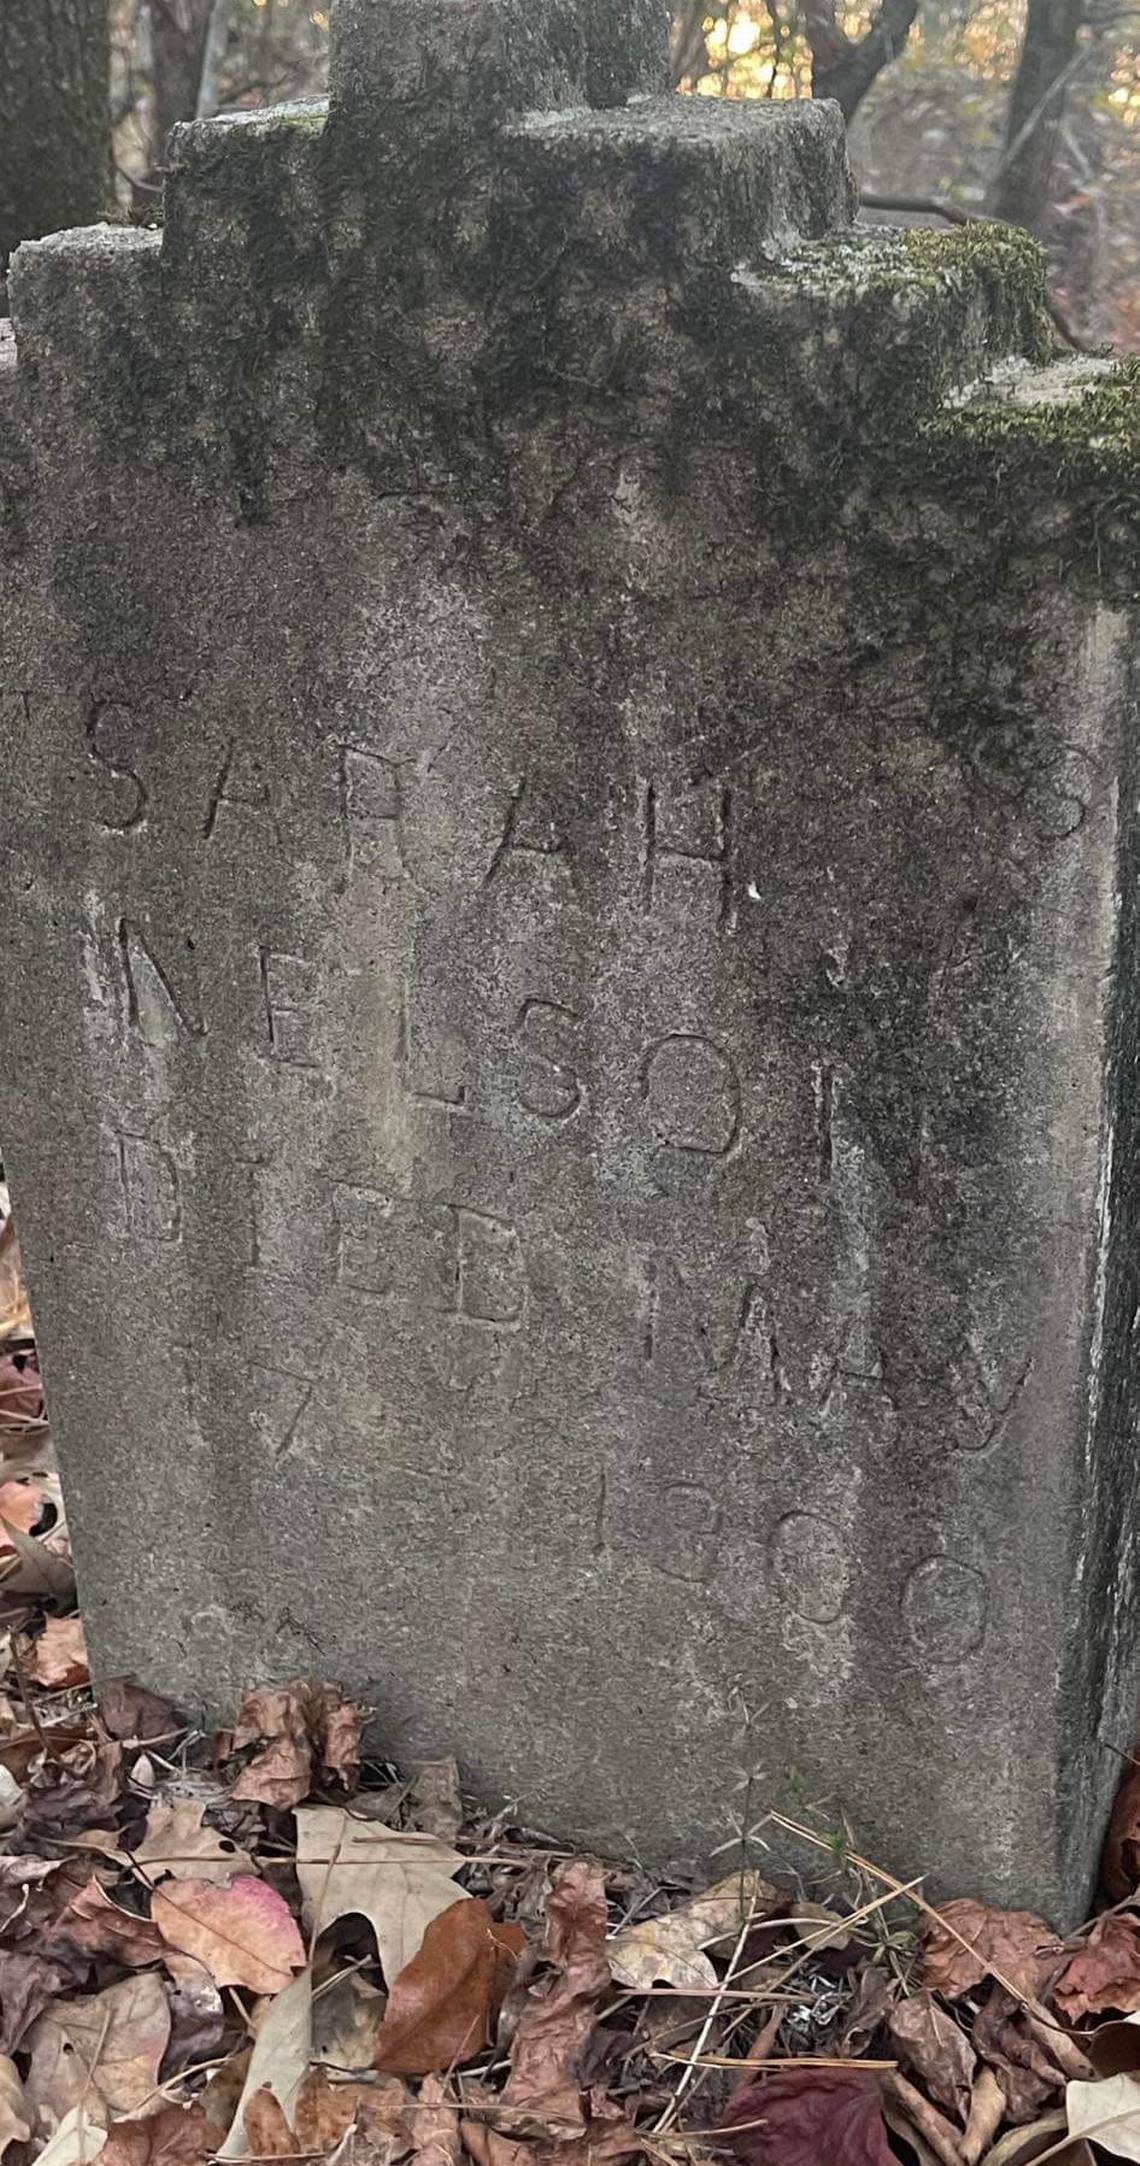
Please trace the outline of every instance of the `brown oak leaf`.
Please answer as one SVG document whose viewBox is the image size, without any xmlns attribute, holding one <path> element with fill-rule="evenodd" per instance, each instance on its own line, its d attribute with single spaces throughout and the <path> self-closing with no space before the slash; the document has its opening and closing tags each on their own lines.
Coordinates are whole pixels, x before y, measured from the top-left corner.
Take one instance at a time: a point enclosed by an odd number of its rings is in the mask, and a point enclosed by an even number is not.
<svg viewBox="0 0 1140 2166">
<path fill-rule="evenodd" d="M 482 1898 L 460 1898 L 428 1924 L 419 1951 L 394 1979 L 376 2047 L 375 2067 L 393 2074 L 422 2075 L 471 2060 L 492 2041 L 498 2011 L 526 1939 L 520 1926 L 498 1923 Z"/>
<path fill-rule="evenodd" d="M 966 1897 L 942 1905 L 936 1917 L 928 1920 L 923 1941 L 921 1983 L 951 2001 L 980 1985 L 987 1976 L 993 1976 L 1025 1998 L 1040 1999 L 1064 1961 L 1064 1948 L 1045 1921 L 1027 1912 L 999 1910 Z"/>
<path fill-rule="evenodd" d="M 568 2140 L 584 2134 L 587 2118 L 582 2095 L 582 2056 L 596 2026 L 598 2007 L 612 1983 L 606 1948 L 607 1914 L 604 1878 L 600 1865 L 587 1858 L 575 1858 L 558 1869 L 547 1902 L 544 1965 L 529 1985 L 511 2046 L 511 2070 L 502 2093 L 506 2132 Z"/>
<path fill-rule="evenodd" d="M 100 2166 L 198 2166 L 210 2157 L 213 2149 L 212 2131 L 206 2115 L 199 2103 L 163 2105 L 156 2113 L 141 2119 L 121 2119 L 113 2124 L 106 2144 L 99 2155 Z"/>
<path fill-rule="evenodd" d="M 932 2098 L 965 2125 L 969 2112 L 976 2061 L 974 2051 L 959 2024 L 937 2002 L 925 1988 L 891 2009 L 887 2033 L 903 2064 L 915 2074 Z"/>
<path fill-rule="evenodd" d="M 1053 2000 L 1060 2014 L 1073 2023 L 1090 2013 L 1116 2012 L 1123 2015 L 1140 2010 L 1140 1919 L 1133 1912 L 1108 1912 L 1096 1920 L 1085 1945 L 1071 1959 L 1053 1990 Z"/>
</svg>

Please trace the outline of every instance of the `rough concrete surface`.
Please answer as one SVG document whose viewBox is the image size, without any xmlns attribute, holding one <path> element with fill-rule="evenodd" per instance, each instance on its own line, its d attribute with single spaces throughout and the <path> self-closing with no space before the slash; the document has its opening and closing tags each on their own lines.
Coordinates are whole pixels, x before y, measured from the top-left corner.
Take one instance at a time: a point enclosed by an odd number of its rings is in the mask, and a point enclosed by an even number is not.
<svg viewBox="0 0 1140 2166">
<path fill-rule="evenodd" d="M 995 362 L 1044 358 L 1037 259 L 1015 235 L 858 236 L 835 109 L 708 110 L 658 98 L 659 23 L 630 0 L 619 57 L 588 11 L 531 8 L 524 51 L 508 8 L 388 9 L 342 6 L 332 104 L 176 132 L 165 234 L 73 232 L 20 251 L 11 277 L 20 367 L 6 374 L 0 709 L 6 764 L 0 1106 L 96 1661 L 219 1709 L 244 1681 L 309 1670 L 364 1688 L 392 1753 L 458 1752 L 470 1782 L 571 1833 L 661 1859 L 704 1853 L 759 1801 L 813 1802 L 895 1869 L 1072 1914 L 1081 1906 L 1133 1706 L 1134 1426 L 1135 713 L 1124 688 L 1135 451 L 1109 437 L 1128 384 L 1083 377 L 1072 398 L 1014 405 L 984 387 Z"/>
</svg>

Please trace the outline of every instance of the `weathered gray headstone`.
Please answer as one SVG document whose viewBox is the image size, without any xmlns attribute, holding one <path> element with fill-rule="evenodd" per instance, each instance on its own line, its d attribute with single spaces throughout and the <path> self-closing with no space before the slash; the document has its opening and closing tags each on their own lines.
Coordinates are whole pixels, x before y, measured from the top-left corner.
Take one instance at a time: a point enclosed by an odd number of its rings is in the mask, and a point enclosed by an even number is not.
<svg viewBox="0 0 1140 2166">
<path fill-rule="evenodd" d="M 243 1682 L 305 1669 L 363 1686 L 397 1755 L 457 1749 L 472 1782 L 571 1832 L 659 1857 L 702 1852 L 768 1800 L 806 1800 L 896 1867 L 1072 1913 L 1084 1894 L 1134 1695 L 1138 772 L 1123 653 L 1137 511 L 1135 390 L 1096 362 L 1036 366 L 1045 352 L 1036 251 L 1012 233 L 856 234 L 838 112 L 817 104 L 750 108 L 666 98 L 655 0 L 344 3 L 329 113 L 296 108 L 176 131 L 164 232 L 72 232 L 21 250 L 11 277 L 20 364 L 5 376 L 4 929 L 0 1105 L 96 1659 L 217 1709 Z"/>
</svg>

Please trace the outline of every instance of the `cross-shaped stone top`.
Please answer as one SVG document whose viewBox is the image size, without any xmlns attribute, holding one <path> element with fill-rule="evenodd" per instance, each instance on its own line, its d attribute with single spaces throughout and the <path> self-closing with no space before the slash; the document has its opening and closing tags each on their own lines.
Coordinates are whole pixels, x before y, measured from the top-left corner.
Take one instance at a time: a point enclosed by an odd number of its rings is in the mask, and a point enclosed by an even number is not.
<svg viewBox="0 0 1140 2166">
<path fill-rule="evenodd" d="M 667 14 L 662 0 L 338 0 L 332 24 L 331 100 L 335 110 L 363 121 L 386 106 L 445 98 L 480 110 L 490 119 L 509 111 L 618 106 L 634 93 L 659 93 L 667 87 Z"/>
</svg>

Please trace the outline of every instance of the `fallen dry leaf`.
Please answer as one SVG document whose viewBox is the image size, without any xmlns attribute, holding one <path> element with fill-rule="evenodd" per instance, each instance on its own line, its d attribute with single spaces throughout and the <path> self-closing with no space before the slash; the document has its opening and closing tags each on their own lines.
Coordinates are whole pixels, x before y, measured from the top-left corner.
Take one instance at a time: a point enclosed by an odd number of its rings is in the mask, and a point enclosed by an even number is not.
<svg viewBox="0 0 1140 2166">
<path fill-rule="evenodd" d="M 325 2069 L 310 2069 L 302 2084 L 293 2115 L 293 2127 L 299 2151 L 327 2155 L 353 2127 L 366 2139 L 370 2158 L 391 2162 L 406 2155 L 411 2147 L 405 2117 L 411 2094 L 395 2077 L 383 2083 L 332 2083 Z"/>
<path fill-rule="evenodd" d="M 354 1819 L 340 1807 L 308 1807 L 297 1811 L 297 1875 L 303 1897 L 303 1920 L 308 1933 L 319 1932 L 345 1914 L 360 1913 L 372 1923 L 385 1980 L 390 1985 L 416 1954 L 431 1920 L 466 1896 L 450 1876 L 465 1861 L 459 1852 L 431 1837 L 393 1830 L 380 1823 Z"/>
<path fill-rule="evenodd" d="M 1119 2073 L 1091 2083 L 1073 2082 L 1066 2085 L 1065 2108 L 1068 2131 L 1074 2137 L 1090 2138 L 1114 2156 L 1140 2162 L 1140 2079 L 1131 2074 Z"/>
<path fill-rule="evenodd" d="M 245 2102 L 242 2120 L 247 2155 L 260 2159 L 295 2156 L 299 2149 L 298 2142 L 279 2102 L 267 2087 L 261 2087 Z"/>
<path fill-rule="evenodd" d="M 231 2126 L 217 2153 L 219 2161 L 239 2160 L 261 2146 L 253 2144 L 248 2121 L 255 2098 L 272 2097 L 287 2126 L 311 2057 L 312 1973 L 306 1968 L 272 1999 L 265 2011 L 255 2039 L 244 2084 L 235 2105 Z M 264 2104 L 254 2114 L 255 2122 L 267 2120 Z"/>
<path fill-rule="evenodd" d="M 354 1971 L 345 1971 L 327 1983 L 313 2007 L 313 2032 L 312 2055 L 314 2062 L 326 2062 L 340 2069 L 355 2070 L 370 2069 L 374 2064 L 376 2045 L 388 1997 Z"/>
<path fill-rule="evenodd" d="M 31 1336 L 32 1325 L 19 1248 L 11 1213 L 7 1184 L 0 1180 L 0 1343 L 15 1337 Z"/>
<path fill-rule="evenodd" d="M 72 1840 L 89 1828 L 106 1829 L 114 1820 L 126 1787 L 122 1747 L 115 1741 L 88 1737 L 53 1758 L 43 1757 L 29 1772 L 22 1832 L 53 1841 Z"/>
<path fill-rule="evenodd" d="M 158 2081 L 158 2071 L 170 2034 L 170 2013 L 161 1983 L 155 1972 L 144 1972 L 87 1997 L 56 2000 L 39 2019 L 25 2042 L 30 2061 L 25 2090 L 30 2105 L 58 2120 L 83 2101 L 101 2100 L 110 2115 L 136 2115 L 153 2097 Z"/>
<path fill-rule="evenodd" d="M 973 2049 L 959 2024 L 936 2002 L 928 1990 L 922 1989 L 892 2009 L 887 2024 L 889 2038 L 904 2066 L 913 2073 L 935 2101 L 953 2115 L 964 2128 L 969 2113 L 976 2062 Z"/>
<path fill-rule="evenodd" d="M 225 1887 L 236 1877 L 253 1873 L 253 1859 L 245 1850 L 204 1822 L 205 1805 L 196 1799 L 183 1798 L 168 1802 L 157 1800 L 149 1807 L 144 1837 L 133 1851 L 134 1862 L 144 1868 L 151 1879 L 167 1875 L 181 1879 L 192 1879 Z"/>
<path fill-rule="evenodd" d="M 462 2149 L 459 2124 L 460 2118 L 453 2102 L 448 2102 L 448 2087 L 445 2077 L 433 2073 L 424 2078 L 416 2103 L 409 2108 L 408 2121 L 413 2147 L 413 2166 L 459 2166 Z"/>
<path fill-rule="evenodd" d="M 23 2143 L 28 2141 L 32 2133 L 33 2116 L 26 2100 L 20 2077 L 12 2058 L 0 2055 L 0 2158 L 11 2142 Z"/>
<path fill-rule="evenodd" d="M 127 1968 L 139 1968 L 161 1962 L 165 1946 L 153 1922 L 114 1903 L 97 1878 L 93 1878 L 63 1907 L 47 1935 L 43 1952 L 53 1954 L 73 1949 L 90 1956 L 111 1956 Z"/>
<path fill-rule="evenodd" d="M 1089 2013 L 1140 2011 L 1140 1920 L 1131 1912 L 1109 1912 L 1097 1919 L 1085 1945 L 1072 1958 L 1054 1987 L 1053 2000 L 1060 2013 L 1073 2023 Z"/>
<path fill-rule="evenodd" d="M 672 1911 L 622 1929 L 606 1945 L 611 1973 L 616 1982 L 643 1991 L 660 1982 L 689 1992 L 715 1987 L 718 1973 L 703 1949 L 737 1935 L 746 1918 L 765 1919 L 773 1915 L 783 1900 L 776 1889 L 756 1871 L 733 1874 Z"/>
<path fill-rule="evenodd" d="M 0 1527 L 7 1538 L 6 1549 L 0 1553 L 3 1586 L 6 1594 L 17 1593 L 42 1597 L 63 1604 L 73 1602 L 76 1589 L 75 1573 L 66 1536 L 57 1528 L 45 1536 L 33 1537 L 11 1522 L 0 1519 Z M 13 1559 L 8 1550 L 16 1552 Z"/>
<path fill-rule="evenodd" d="M 1024 1997 L 1040 1999 L 1062 1963 L 1064 1953 L 1062 1945 L 1046 1922 L 1030 1913 L 999 1910 L 966 1897 L 942 1905 L 936 1917 L 928 1921 L 923 1941 L 921 1982 L 930 1990 L 954 2000 L 981 1984 L 987 1975 L 999 1976 Z"/>
<path fill-rule="evenodd" d="M 210 2157 L 212 2150 L 211 2130 L 206 2115 L 198 2103 L 185 2105 L 165 2104 L 154 2114 L 141 2119 L 125 2119 L 114 2122 L 100 2157 L 100 2166 L 199 2166 Z"/>
<path fill-rule="evenodd" d="M 164 2063 L 165 2072 L 171 2076 L 186 2067 L 210 2060 L 217 2054 L 225 2032 L 225 2009 L 221 1994 L 199 1961 L 168 1949 L 165 1953 L 165 1965 L 169 1980 L 168 1995 L 172 2019 L 171 2037 Z"/>
<path fill-rule="evenodd" d="M 65 2116 L 39 2156 L 36 2166 L 88 2166 L 102 2152 L 106 2139 L 106 2129 L 98 2115 L 98 2105 L 89 2100 L 82 2108 L 74 2108 Z"/>
<path fill-rule="evenodd" d="M 120 1740 L 143 1743 L 176 1737 L 181 1727 L 169 1701 L 141 1687 L 132 1677 L 106 1680 L 99 1685 L 97 1695 L 100 1717 L 109 1735 Z"/>
<path fill-rule="evenodd" d="M 31 1679 L 51 1692 L 69 1690 L 88 1682 L 90 1674 L 85 1637 L 79 1616 L 48 1618 L 31 1651 L 27 1667 Z"/>
<path fill-rule="evenodd" d="M 789 2068 L 746 2084 L 734 2094 L 722 2125 L 727 2143 L 742 2166 L 822 2166 L 823 2161 L 843 2162 L 843 2166 L 897 2166 L 883 2117 L 878 2079 L 870 2072 L 809 2067 L 801 2070 Z M 760 2123 L 734 2132 L 737 2122 Z"/>
<path fill-rule="evenodd" d="M 30 1424 L 40 1424 L 43 1419 L 43 1386 L 37 1363 L 29 1353 L 0 1355 L 0 1434 L 23 1431 Z"/>
<path fill-rule="evenodd" d="M 1098 2166 L 1092 2150 L 1082 2138 L 1065 2142 L 1066 2118 L 1062 2111 L 1043 2117 L 1031 2126 L 1008 2131 L 980 2161 L 980 2166 L 1030 2166 L 1039 2159 L 1048 2158 L 1050 2166 Z"/>
<path fill-rule="evenodd" d="M 990 2064 L 1004 2093 L 1008 2117 L 1015 2122 L 1032 2122 L 1062 2089 L 1063 2075 L 1038 2034 L 1030 2027 L 1019 2004 L 998 1985 L 993 1985 L 974 2022 L 972 2036 L 976 2051 Z"/>
<path fill-rule="evenodd" d="M 36 1526 L 43 1512 L 43 1491 L 32 1481 L 13 1479 L 0 1483 L 0 1554 L 13 1551 L 14 1545 L 4 1525 L 27 1534 Z"/>
<path fill-rule="evenodd" d="M 244 1986 L 259 1994 L 275 1994 L 288 1985 L 294 1972 L 305 1964 L 305 1951 L 298 1928 L 283 1898 L 260 1879 L 244 1874 L 224 1888 L 197 1877 L 157 1886 L 152 1897 L 152 1919 L 167 1945 L 202 1962 L 216 1984 Z"/>
<path fill-rule="evenodd" d="M 610 1989 L 610 1969 L 606 1951 L 607 1915 L 603 1869 L 592 1859 L 577 1858 L 558 1868 L 547 1901 L 544 1953 L 548 1968 L 529 1985 L 511 2045 L 511 2070 L 502 2094 L 505 2132 L 569 2140 L 584 2135 L 587 2115 L 582 2095 L 580 2059 L 595 2027 L 599 2003 Z"/>
<path fill-rule="evenodd" d="M 294 1680 L 284 1686 L 252 1690 L 243 1695 L 232 1739 L 234 1753 L 254 1749 L 252 1758 L 231 1784 L 233 1798 L 263 1803 L 288 1810 L 307 1796 L 316 1778 L 350 1787 L 359 1772 L 360 1742 L 368 1712 L 354 1703 L 337 1687 Z"/>
<path fill-rule="evenodd" d="M 20 2046 L 26 2034 L 45 2008 L 53 2001 L 69 1981 L 65 1969 L 37 1954 L 26 1954 L 17 1950 L 2 1950 L 0 1954 L 0 2051 L 10 2055 Z"/>
<path fill-rule="evenodd" d="M 448 1843 L 453 1842 L 463 1826 L 463 1812 L 457 1763 L 452 1757 L 445 1760 L 421 1763 L 415 1770 L 411 1788 L 411 1801 L 417 1826 L 422 1831 Z"/>
<path fill-rule="evenodd" d="M 470 2061 L 493 2041 L 494 2026 L 503 1997 L 526 1941 L 520 1926 L 496 1923 L 485 1901 L 479 1898 L 456 1901 L 429 1924 L 418 1952 L 392 1983 L 385 2017 L 377 2040 L 375 2066 L 390 2074 L 421 2075 Z"/>
<path fill-rule="evenodd" d="M 1114 1903 L 1126 1901 L 1140 1883 L 1140 1763 L 1134 1758 L 1127 1763 L 1115 1798 L 1103 1847 L 1101 1861 L 1101 1879 L 1109 1899 Z"/>
</svg>

